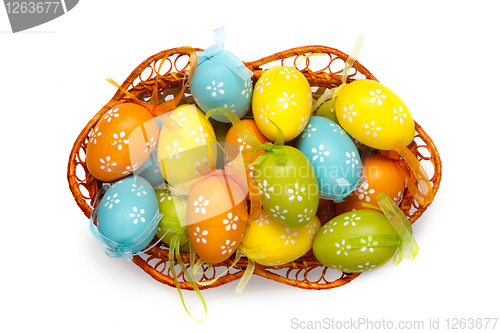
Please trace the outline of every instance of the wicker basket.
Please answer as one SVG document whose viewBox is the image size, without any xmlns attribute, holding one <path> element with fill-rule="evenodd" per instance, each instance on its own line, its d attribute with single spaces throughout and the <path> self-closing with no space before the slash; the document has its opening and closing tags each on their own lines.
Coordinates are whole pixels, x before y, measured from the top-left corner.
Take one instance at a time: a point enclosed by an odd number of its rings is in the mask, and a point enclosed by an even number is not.
<svg viewBox="0 0 500 333">
<path fill-rule="evenodd" d="M 243 62 L 254 74 L 252 78 L 255 83 L 262 73 L 264 67 L 270 65 L 296 65 L 308 80 L 317 98 L 325 88 L 332 88 L 341 84 L 343 66 L 349 55 L 333 48 L 322 46 L 307 46 L 290 49 L 252 62 Z M 167 52 L 171 53 L 161 68 L 158 79 L 160 100 L 164 100 L 176 95 L 181 90 L 189 65 L 188 54 L 179 49 L 170 49 L 158 53 L 148 58 L 137 67 L 121 86 L 141 100 L 147 100 L 152 94 L 161 60 Z M 89 134 L 103 114 L 118 103 L 130 100 L 124 93 L 118 90 L 111 100 L 91 119 L 78 136 L 70 153 L 67 176 L 70 189 L 78 205 L 89 219 L 92 211 L 91 203 L 103 184 L 92 176 L 86 167 L 85 158 Z M 342 273 L 340 277 L 329 281 L 326 276 L 328 271 L 333 271 L 317 261 L 310 250 L 308 253 L 293 262 L 274 267 L 267 267 L 257 264 L 253 273 L 278 282 L 301 288 L 318 290 L 339 287 L 358 277 L 362 273 Z M 432 185 L 432 191 L 436 194 L 440 184 L 442 168 L 438 152 L 433 142 L 419 124 L 415 123 L 416 133 L 414 141 L 407 147 L 425 167 Z M 168 265 L 169 251 L 167 245 L 161 244 L 153 247 L 144 254 L 134 257 L 133 262 L 153 278 L 175 288 L 173 277 Z M 244 256 L 235 264 L 234 255 L 227 260 L 209 267 L 205 264 L 202 268 L 204 275 L 196 275 L 198 281 L 205 281 L 213 279 L 221 269 L 226 269 L 234 264 L 232 268 L 211 284 L 198 286 L 202 289 L 213 288 L 240 279 L 244 273 L 248 263 Z M 420 206 L 407 190 L 400 206 L 412 224 L 424 213 L 428 206 Z M 366 68 L 356 61 L 347 82 L 362 78 L 377 80 Z M 189 290 L 193 289 L 180 269 L 176 267 L 180 288 Z M 181 103 L 194 103 L 187 86 Z M 181 252 L 181 259 L 188 268 L 191 262 L 189 253 Z M 303 57 L 311 54 L 321 54 L 325 57 Z M 319 63 L 319 69 L 312 66 Z M 152 243 L 157 241 L 156 236 Z"/>
</svg>

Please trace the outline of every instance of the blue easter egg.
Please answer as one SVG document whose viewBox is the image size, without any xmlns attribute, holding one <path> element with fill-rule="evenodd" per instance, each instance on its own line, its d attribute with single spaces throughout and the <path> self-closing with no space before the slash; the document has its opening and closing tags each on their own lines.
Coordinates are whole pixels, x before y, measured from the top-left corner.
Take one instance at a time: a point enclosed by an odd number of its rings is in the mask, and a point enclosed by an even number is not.
<svg viewBox="0 0 500 333">
<path fill-rule="evenodd" d="M 212 109 L 220 107 L 224 107 L 230 109 L 241 119 L 247 114 L 250 108 L 252 98 L 253 86 L 250 73 L 239 59 L 231 53 L 225 50 L 221 50 L 211 57 L 203 57 L 201 62 L 199 62 L 195 71 L 189 83 L 190 90 L 196 103 L 202 111 L 206 113 Z M 215 115 L 211 117 L 220 122 L 228 123 L 229 119 L 222 115 Z"/>
<path fill-rule="evenodd" d="M 154 188 L 155 188 L 165 183 L 165 180 L 162 175 L 160 171 L 157 152 L 157 146 L 154 150 L 148 159 L 141 166 L 141 167 L 134 171 L 134 175 L 139 176 L 143 178 Z"/>
<path fill-rule="evenodd" d="M 155 234 L 157 226 L 161 217 L 159 214 L 159 206 L 155 192 L 151 185 L 143 178 L 137 176 L 131 175 L 114 183 L 104 194 L 99 204 L 97 214 L 97 229 L 101 235 L 115 243 L 119 246 L 130 247 L 133 253 L 143 250 L 151 241 Z"/>
<path fill-rule="evenodd" d="M 341 201 L 350 193 L 354 190 L 360 180 L 362 173 L 362 163 L 357 149 L 353 141 L 345 131 L 337 124 L 330 119 L 318 116 L 313 116 L 308 123 L 305 130 L 299 138 L 297 147 L 301 152 L 305 154 L 312 164 L 317 177 L 320 190 L 320 197 L 333 200 L 337 202 Z"/>
</svg>

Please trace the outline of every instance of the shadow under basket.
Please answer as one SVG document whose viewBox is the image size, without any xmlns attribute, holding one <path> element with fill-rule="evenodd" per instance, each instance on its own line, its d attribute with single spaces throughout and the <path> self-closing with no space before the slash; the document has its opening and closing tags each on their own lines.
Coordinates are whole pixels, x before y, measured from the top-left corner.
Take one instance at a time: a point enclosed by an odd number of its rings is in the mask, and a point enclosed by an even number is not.
<svg viewBox="0 0 500 333">
<path fill-rule="evenodd" d="M 251 80 L 255 83 L 267 66 L 295 66 L 307 79 L 311 86 L 314 98 L 318 98 L 323 91 L 340 85 L 342 81 L 342 73 L 348 55 L 334 48 L 315 45 L 294 48 L 268 56 L 252 62 L 243 62 L 254 74 Z M 189 69 L 189 54 L 178 48 L 160 52 L 148 58 L 138 66 L 123 83 L 122 87 L 139 99 L 146 101 L 151 97 L 155 84 L 157 84 L 160 101 L 171 99 L 180 92 Z M 362 273 L 341 273 L 322 265 L 310 251 L 293 262 L 277 266 L 269 267 L 256 264 L 253 274 L 281 283 L 300 288 L 317 290 L 334 288 L 349 283 Z M 103 183 L 92 176 L 87 169 L 85 159 L 90 132 L 104 113 L 119 103 L 133 100 L 119 89 L 111 100 L 91 119 L 78 136 L 70 153 L 67 174 L 68 183 L 76 202 L 87 218 L 91 217 L 92 203 Z M 408 147 L 424 167 L 431 183 L 434 196 L 438 190 L 442 174 L 442 164 L 437 150 L 431 139 L 419 124 L 415 122 L 416 133 L 413 141 Z M 167 245 L 160 243 L 143 254 L 133 257 L 133 262 L 152 277 L 162 283 L 175 287 L 174 280 L 168 264 L 169 250 Z M 199 285 L 199 289 L 212 288 L 241 279 L 249 262 L 244 255 L 236 264 L 234 255 L 225 261 L 211 266 L 204 264 L 201 268 L 203 274 L 195 276 L 197 281 L 209 281 L 231 266 L 233 267 L 209 285 Z M 421 207 L 407 189 L 399 206 L 412 224 L 421 217 L 430 204 Z M 347 83 L 359 79 L 378 80 L 356 60 L 347 79 Z M 175 261 L 175 265 L 180 288 L 190 290 L 194 289 Z M 179 104 L 195 104 L 187 86 Z M 189 253 L 181 252 L 181 259 L 189 270 L 191 259 Z M 166 54 L 170 54 L 161 67 L 160 63 Z M 320 54 L 320 57 L 307 57 L 312 54 Z M 159 240 L 155 237 L 152 241 L 151 246 Z M 330 278 L 331 272 L 339 277 Z M 406 164 L 401 158 L 400 164 Z M 253 118 L 250 113 L 247 118 Z"/>
</svg>

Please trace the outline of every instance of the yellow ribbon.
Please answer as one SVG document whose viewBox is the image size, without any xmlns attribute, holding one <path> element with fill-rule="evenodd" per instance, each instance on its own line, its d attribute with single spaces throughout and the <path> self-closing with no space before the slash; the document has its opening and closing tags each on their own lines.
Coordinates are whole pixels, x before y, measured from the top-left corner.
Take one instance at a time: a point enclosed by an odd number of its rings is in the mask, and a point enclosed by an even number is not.
<svg viewBox="0 0 500 333">
<path fill-rule="evenodd" d="M 377 247 L 396 246 L 397 250 L 392 262 L 395 266 L 399 264 L 403 257 L 409 260 L 413 260 L 416 256 L 419 250 L 416 242 L 412 235 L 412 228 L 406 216 L 385 192 L 376 197 L 379 207 L 370 204 L 362 203 L 363 206 L 374 209 L 383 213 L 396 231 L 396 234 L 386 235 L 377 235 L 372 237 L 372 244 L 376 244 Z M 347 239 L 347 244 L 351 249 L 355 249 L 365 247 L 364 237 L 351 237 Z"/>
<path fill-rule="evenodd" d="M 347 83 L 347 79 L 349 72 L 356 60 L 362 48 L 365 38 L 362 34 L 357 34 L 351 51 L 345 63 L 344 68 L 342 74 L 342 83 L 338 86 L 325 91 L 316 101 L 313 106 L 313 112 L 326 101 L 331 99 L 330 110 L 334 111 L 334 104 L 336 99 L 338 95 L 342 89 Z"/>
<path fill-rule="evenodd" d="M 419 250 L 418 246 L 412 235 L 412 227 L 406 216 L 401 210 L 387 194 L 384 192 L 376 198 L 380 208 L 383 212 L 398 234 L 401 241 L 401 245 L 393 259 L 393 265 L 399 264 L 403 257 L 409 260 L 413 260 L 416 256 Z"/>
<path fill-rule="evenodd" d="M 237 247 L 235 254 L 235 259 L 230 267 L 229 266 L 226 270 L 216 277 L 210 279 L 206 281 L 196 281 L 197 284 L 203 286 L 207 286 L 212 284 L 225 274 L 232 268 L 236 265 L 239 260 L 240 260 L 243 253 Z M 212 264 L 204 261 L 204 260 L 200 258 L 197 262 L 193 268 L 193 273 L 195 277 L 197 273 L 198 274 L 205 274 L 197 271 L 204 263 L 208 264 L 210 269 L 212 266 Z"/>
<path fill-rule="evenodd" d="M 180 234 L 177 233 L 172 236 L 169 249 L 169 266 L 173 277 L 174 283 L 176 287 L 182 302 L 184 309 L 194 320 L 201 321 L 205 319 L 207 312 L 207 307 L 204 298 L 194 280 L 187 270 L 183 262 L 181 257 L 179 248 L 180 244 Z M 192 316 L 188 310 L 186 305 L 180 288 L 175 269 L 174 264 L 174 254 L 179 264 L 184 275 L 198 296 L 203 305 L 204 309 L 204 316 L 202 319 L 198 319 Z"/>
<path fill-rule="evenodd" d="M 261 259 L 266 257 L 266 250 L 264 246 L 255 247 L 249 249 L 244 247 L 241 243 L 238 248 L 246 255 L 247 259 L 247 266 L 244 273 L 239 282 L 236 288 L 235 293 L 242 293 L 249 281 L 254 272 L 255 268 L 255 263 L 254 259 Z"/>
</svg>

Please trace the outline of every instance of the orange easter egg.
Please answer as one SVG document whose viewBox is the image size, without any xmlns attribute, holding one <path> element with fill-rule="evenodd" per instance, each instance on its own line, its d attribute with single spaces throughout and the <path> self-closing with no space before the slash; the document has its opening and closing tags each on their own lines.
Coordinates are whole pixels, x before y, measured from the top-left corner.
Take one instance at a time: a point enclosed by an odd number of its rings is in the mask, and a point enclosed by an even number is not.
<svg viewBox="0 0 500 333">
<path fill-rule="evenodd" d="M 216 263 L 224 261 L 232 255 L 236 250 L 245 232 L 246 223 L 236 212 L 246 211 L 246 192 L 243 185 L 228 175 L 224 177 L 221 171 L 215 171 L 197 182 L 189 195 L 187 203 L 186 220 L 188 236 L 193 247 L 197 254 L 205 261 L 211 263 Z M 231 193 L 230 195 L 225 182 L 226 178 Z M 232 199 L 237 209 L 236 210 L 231 201 Z"/>
<path fill-rule="evenodd" d="M 106 112 L 91 131 L 87 148 L 86 157 L 86 162 L 89 172 L 97 179 L 107 182 L 113 182 L 130 174 L 139 168 L 150 156 L 157 144 L 159 135 L 159 129 L 156 119 L 142 106 L 132 103 L 124 103 L 115 106 Z"/>
<path fill-rule="evenodd" d="M 403 197 L 406 185 L 406 180 L 401 167 L 396 161 L 380 155 L 372 155 L 368 160 L 365 169 L 366 182 L 350 194 L 345 201 L 336 204 L 337 214 L 341 214 L 352 210 L 371 209 L 371 208 L 363 206 L 363 203 L 370 204 L 378 207 L 376 197 L 385 191 L 398 205 Z"/>
<path fill-rule="evenodd" d="M 236 132 L 233 125 L 228 131 L 225 140 L 224 149 L 233 159 L 242 151 L 247 148 L 251 148 Z M 244 119 L 240 121 L 250 133 L 261 143 L 265 143 L 269 141 L 261 132 L 253 119 Z M 264 151 L 260 151 L 254 155 L 250 162 L 253 162 Z M 244 160 L 252 157 L 252 152 L 243 156 Z"/>
<path fill-rule="evenodd" d="M 336 205 L 334 201 L 320 198 L 319 201 L 318 209 L 316 214 L 318 217 L 320 221 L 321 225 L 323 225 L 331 219 L 336 216 Z"/>
</svg>

